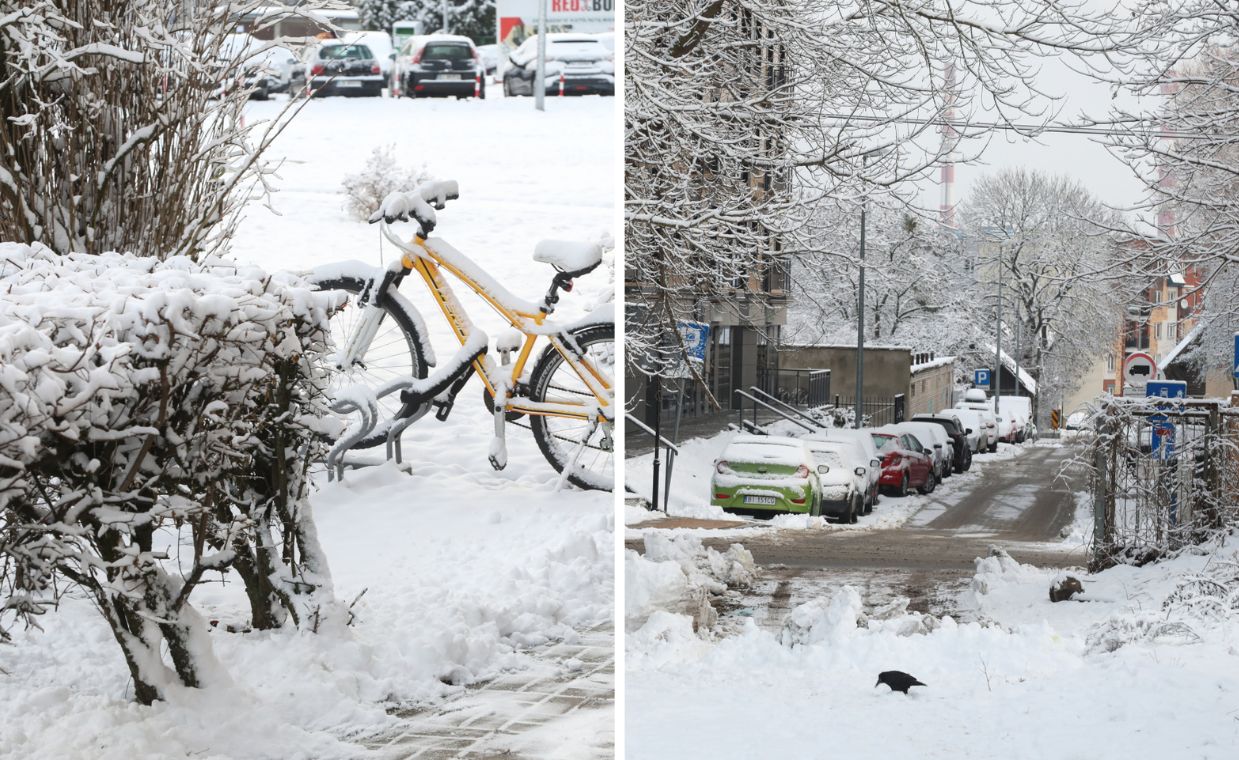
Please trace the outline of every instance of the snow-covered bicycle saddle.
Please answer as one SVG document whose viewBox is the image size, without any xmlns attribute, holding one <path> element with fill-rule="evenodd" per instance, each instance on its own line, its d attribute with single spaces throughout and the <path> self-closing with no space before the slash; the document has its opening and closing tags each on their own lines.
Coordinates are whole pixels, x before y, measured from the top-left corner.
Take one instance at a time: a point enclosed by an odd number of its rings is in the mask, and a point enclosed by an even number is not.
<svg viewBox="0 0 1239 760">
<path fill-rule="evenodd" d="M 599 244 L 573 241 L 551 240 L 542 240 L 536 244 L 533 256 L 534 261 L 552 265 L 560 272 L 572 278 L 582 276 L 592 271 L 601 263 L 602 248 Z"/>
</svg>

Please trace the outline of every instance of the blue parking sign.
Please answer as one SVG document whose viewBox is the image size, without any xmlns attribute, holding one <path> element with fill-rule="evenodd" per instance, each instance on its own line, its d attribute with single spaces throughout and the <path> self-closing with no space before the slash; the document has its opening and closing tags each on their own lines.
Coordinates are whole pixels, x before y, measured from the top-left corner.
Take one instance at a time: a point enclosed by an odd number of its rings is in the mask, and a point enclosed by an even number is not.
<svg viewBox="0 0 1239 760">
<path fill-rule="evenodd" d="M 1151 434 L 1151 449 L 1155 459 L 1166 460 L 1171 459 L 1174 455 L 1176 427 L 1165 414 L 1155 414 L 1148 417 L 1152 427 Z M 1182 381 L 1150 380 L 1146 386 L 1146 398 L 1184 399 L 1186 395 L 1186 382 Z M 1169 404 L 1158 404 L 1158 410 L 1168 410 Z"/>
<path fill-rule="evenodd" d="M 1239 331 L 1234 336 L 1234 352 L 1233 359 L 1234 363 L 1233 376 L 1237 379 L 1239 379 Z"/>
<path fill-rule="evenodd" d="M 989 387 L 991 384 L 991 369 L 974 369 L 974 385 L 981 387 Z"/>
</svg>

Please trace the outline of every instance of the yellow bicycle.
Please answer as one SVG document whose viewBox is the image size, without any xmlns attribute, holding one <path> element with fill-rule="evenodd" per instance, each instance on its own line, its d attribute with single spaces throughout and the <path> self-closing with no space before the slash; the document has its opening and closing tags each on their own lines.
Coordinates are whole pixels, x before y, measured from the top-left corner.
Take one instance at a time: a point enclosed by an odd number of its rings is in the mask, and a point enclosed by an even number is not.
<svg viewBox="0 0 1239 760">
<path fill-rule="evenodd" d="M 581 488 L 611 490 L 614 484 L 613 429 L 615 417 L 615 324 L 610 304 L 567 326 L 550 320 L 562 291 L 571 291 L 573 280 L 596 269 L 603 253 L 599 245 L 546 240 L 535 246 L 534 259 L 557 269 L 547 293 L 536 302 L 514 296 L 478 265 L 442 239 L 429 237 L 437 223 L 436 212 L 458 196 L 457 184 L 451 181 L 427 183 L 410 192 L 389 194 L 371 220 L 403 255 L 388 267 L 376 268 L 353 262 L 316 269 L 309 278 L 321 289 L 345 291 L 350 298 L 333 320 L 332 331 L 339 351 L 331 363 L 343 376 L 336 381 L 366 388 L 378 402 L 364 429 L 349 440 L 353 448 L 368 448 L 398 437 L 401 430 L 434 409 L 437 419 L 446 420 L 462 388 L 475 373 L 484 385 L 484 401 L 496 424 L 489 459 L 496 470 L 507 466 L 505 425 L 527 422 L 544 457 L 568 481 Z M 417 308 L 398 291 L 402 281 L 415 272 L 434 296 L 461 348 L 440 367 L 429 340 L 426 326 Z M 476 327 L 450 287 L 445 272 L 475 292 L 507 321 L 511 328 L 492 345 L 502 360 L 495 362 L 490 338 Z M 397 221 L 413 221 L 418 228 L 411 241 L 404 240 L 390 228 Z M 528 372 L 538 342 L 547 343 Z"/>
</svg>

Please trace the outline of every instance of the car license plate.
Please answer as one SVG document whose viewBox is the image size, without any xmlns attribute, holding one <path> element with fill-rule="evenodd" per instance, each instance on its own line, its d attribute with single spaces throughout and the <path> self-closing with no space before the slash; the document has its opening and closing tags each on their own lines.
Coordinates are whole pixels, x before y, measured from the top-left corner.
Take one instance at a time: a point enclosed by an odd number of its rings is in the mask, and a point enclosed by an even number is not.
<svg viewBox="0 0 1239 760">
<path fill-rule="evenodd" d="M 442 74 L 437 77 L 441 80 L 454 81 L 458 81 L 462 79 L 462 75 L 458 74 Z"/>
<path fill-rule="evenodd" d="M 776 502 L 776 498 L 771 496 L 744 496 L 744 504 L 769 505 L 774 505 Z"/>
<path fill-rule="evenodd" d="M 361 83 L 357 81 L 344 80 L 336 81 L 336 86 L 342 88 L 353 88 L 360 87 Z"/>
</svg>

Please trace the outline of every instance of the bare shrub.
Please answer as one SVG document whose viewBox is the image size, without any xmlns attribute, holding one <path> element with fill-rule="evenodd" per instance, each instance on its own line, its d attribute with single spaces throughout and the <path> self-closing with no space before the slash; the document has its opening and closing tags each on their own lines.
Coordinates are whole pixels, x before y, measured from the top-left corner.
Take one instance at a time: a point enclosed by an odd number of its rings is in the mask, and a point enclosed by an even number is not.
<svg viewBox="0 0 1239 760">
<path fill-rule="evenodd" d="M 432 179 L 424 164 L 417 168 L 401 166 L 396 157 L 394 143 L 375 148 L 360 171 L 346 176 L 342 183 L 346 201 L 346 209 L 351 216 L 360 221 L 366 221 L 379 206 L 382 200 L 392 192 L 409 190 Z"/>
</svg>

